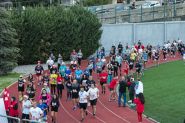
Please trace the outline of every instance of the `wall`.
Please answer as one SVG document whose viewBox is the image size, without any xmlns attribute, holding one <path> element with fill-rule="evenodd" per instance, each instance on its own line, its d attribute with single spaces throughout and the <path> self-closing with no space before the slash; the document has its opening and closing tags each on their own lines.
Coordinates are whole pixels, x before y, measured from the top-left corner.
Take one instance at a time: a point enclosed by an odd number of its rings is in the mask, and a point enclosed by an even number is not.
<svg viewBox="0 0 185 123">
<path fill-rule="evenodd" d="M 140 40 L 146 45 L 149 43 L 153 45 L 163 45 L 165 41 L 171 40 L 170 41 L 176 40 L 179 38 L 184 41 L 185 41 L 185 21 L 177 21 L 171 22 L 173 21 L 169 22 L 162 22 L 142 23 L 135 23 L 115 24 L 103 24 L 102 28 L 103 32 L 100 42 L 105 48 L 107 50 L 109 50 L 112 44 L 114 44 L 117 46 L 120 41 L 124 46 L 126 43 L 133 44 L 139 41 Z"/>
</svg>

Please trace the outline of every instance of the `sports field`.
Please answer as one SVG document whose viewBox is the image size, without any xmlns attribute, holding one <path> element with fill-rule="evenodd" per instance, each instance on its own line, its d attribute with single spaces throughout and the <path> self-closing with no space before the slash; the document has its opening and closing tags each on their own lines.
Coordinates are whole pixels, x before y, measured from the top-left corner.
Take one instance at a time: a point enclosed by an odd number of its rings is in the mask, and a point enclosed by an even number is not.
<svg viewBox="0 0 185 123">
<path fill-rule="evenodd" d="M 144 91 L 146 103 L 145 106 L 145 113 L 146 115 L 151 117 L 162 123 L 182 123 L 185 118 L 185 64 L 181 61 L 174 61 L 176 62 L 165 63 L 167 64 L 162 64 L 158 67 L 151 68 L 145 71 L 145 74 L 142 80 L 144 84 Z"/>
</svg>

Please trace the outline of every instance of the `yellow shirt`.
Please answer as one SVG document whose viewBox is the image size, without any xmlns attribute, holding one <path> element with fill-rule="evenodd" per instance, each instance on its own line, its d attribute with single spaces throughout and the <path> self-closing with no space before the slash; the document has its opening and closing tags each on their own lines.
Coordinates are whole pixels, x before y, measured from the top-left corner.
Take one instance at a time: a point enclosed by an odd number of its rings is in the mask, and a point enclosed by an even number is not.
<svg viewBox="0 0 185 123">
<path fill-rule="evenodd" d="M 50 75 L 51 81 L 50 79 L 50 84 L 57 84 L 56 80 L 58 76 L 57 74 L 52 74 Z"/>
<path fill-rule="evenodd" d="M 135 60 L 136 56 L 137 56 L 136 53 L 131 53 L 130 58 L 131 60 Z"/>
</svg>

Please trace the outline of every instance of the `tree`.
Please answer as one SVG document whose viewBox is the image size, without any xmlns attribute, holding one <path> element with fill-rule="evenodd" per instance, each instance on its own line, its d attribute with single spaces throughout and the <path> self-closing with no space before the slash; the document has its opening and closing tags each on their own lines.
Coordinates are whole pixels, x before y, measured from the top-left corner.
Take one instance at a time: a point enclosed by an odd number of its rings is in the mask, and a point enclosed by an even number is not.
<svg viewBox="0 0 185 123">
<path fill-rule="evenodd" d="M 15 46 L 17 46 L 18 40 L 16 38 L 17 35 L 15 29 L 13 29 L 10 22 L 10 17 L 6 10 L 0 8 L 0 75 L 5 74 L 12 70 L 17 64 L 17 59 L 19 51 L 19 49 Z"/>
<path fill-rule="evenodd" d="M 42 7 L 28 8 L 20 15 L 16 12 L 12 14 L 12 19 L 14 27 L 17 31 L 19 39 L 19 45 L 21 57 L 19 60 L 19 64 L 33 64 L 38 60 L 45 61 L 50 51 L 54 51 L 53 52 L 56 57 L 60 51 L 65 61 L 66 60 L 69 60 L 70 52 L 74 49 L 79 50 L 77 49 L 82 49 L 83 55 L 85 59 L 92 54 L 98 49 L 99 45 L 99 41 L 101 37 L 102 32 L 101 28 L 101 24 L 95 15 L 81 7 L 75 6 L 67 8 L 60 6 L 52 6 L 48 8 L 46 7 Z"/>
</svg>

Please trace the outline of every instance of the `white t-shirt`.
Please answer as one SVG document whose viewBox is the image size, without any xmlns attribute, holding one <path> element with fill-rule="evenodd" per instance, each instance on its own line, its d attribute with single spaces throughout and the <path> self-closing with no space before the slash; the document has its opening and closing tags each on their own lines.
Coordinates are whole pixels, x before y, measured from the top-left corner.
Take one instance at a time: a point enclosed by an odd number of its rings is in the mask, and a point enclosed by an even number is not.
<svg viewBox="0 0 185 123">
<path fill-rule="evenodd" d="M 51 66 L 55 63 L 54 62 L 53 60 L 47 60 L 47 64 Z"/>
<path fill-rule="evenodd" d="M 136 95 L 140 93 L 143 93 L 143 83 L 140 81 L 138 81 L 138 85 L 135 86 L 135 91 Z"/>
<path fill-rule="evenodd" d="M 82 92 L 81 90 L 79 93 L 79 103 L 87 103 L 88 101 L 87 102 L 88 93 L 85 91 Z"/>
<path fill-rule="evenodd" d="M 91 101 L 92 100 L 97 99 L 98 98 L 98 94 L 99 90 L 98 88 L 90 88 L 88 91 L 88 93 Z"/>
<path fill-rule="evenodd" d="M 24 101 L 23 99 L 22 106 L 22 111 L 23 109 L 22 113 L 27 114 L 29 114 L 29 111 L 31 106 L 31 102 L 28 100 Z"/>
<path fill-rule="evenodd" d="M 33 120 L 40 119 L 40 118 L 43 113 L 43 112 L 39 107 L 33 108 L 35 107 L 31 107 L 29 113 L 30 111 L 31 117 L 32 115 L 31 120 Z"/>
</svg>

